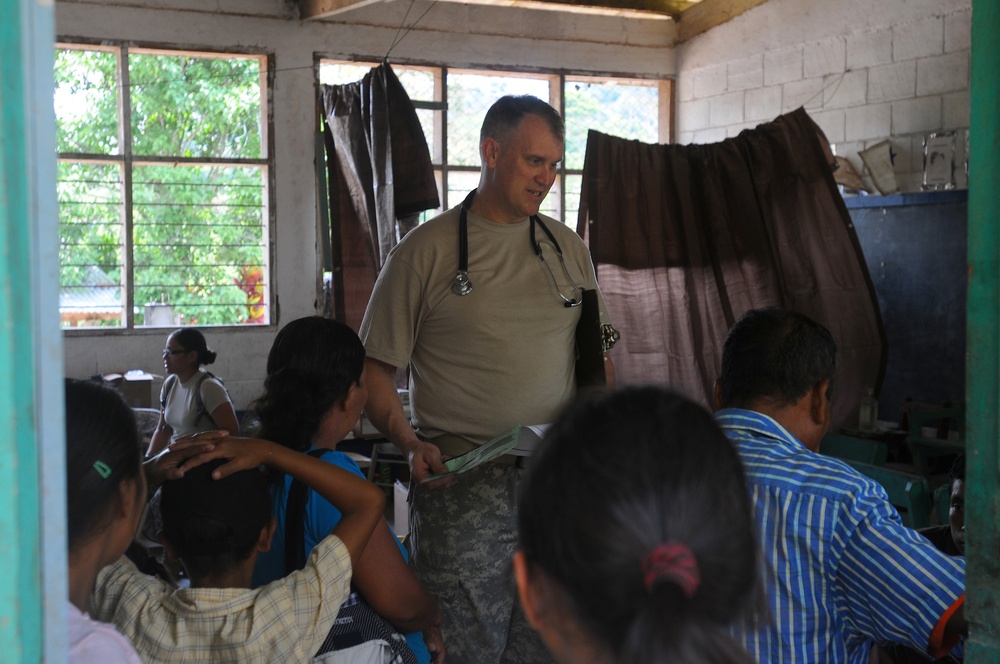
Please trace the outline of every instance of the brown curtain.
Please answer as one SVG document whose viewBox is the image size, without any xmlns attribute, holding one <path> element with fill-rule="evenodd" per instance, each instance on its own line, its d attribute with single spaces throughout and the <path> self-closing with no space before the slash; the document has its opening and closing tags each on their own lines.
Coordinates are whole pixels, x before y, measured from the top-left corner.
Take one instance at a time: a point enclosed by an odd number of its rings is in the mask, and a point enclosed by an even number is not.
<svg viewBox="0 0 1000 664">
<path fill-rule="evenodd" d="M 333 316 L 358 330 L 378 273 L 389 252 L 407 231 L 414 227 L 421 212 L 439 207 L 438 192 L 427 143 L 413 104 L 387 62 L 367 73 L 361 81 L 345 85 L 321 86 L 320 95 L 324 118 L 324 132 L 329 186 L 331 295 Z"/>
<path fill-rule="evenodd" d="M 710 407 L 714 381 L 719 375 L 723 337 L 736 319 L 749 309 L 775 305 L 806 314 L 829 328 L 839 348 L 834 391 L 834 422 L 850 425 L 866 387 L 880 387 L 886 360 L 885 337 L 875 292 L 852 223 L 832 177 L 833 158 L 824 135 L 803 109 L 798 110 L 720 143 L 705 145 L 651 145 L 589 132 L 578 230 L 590 245 L 604 297 L 623 338 L 613 353 L 620 382 L 666 382 Z"/>
</svg>

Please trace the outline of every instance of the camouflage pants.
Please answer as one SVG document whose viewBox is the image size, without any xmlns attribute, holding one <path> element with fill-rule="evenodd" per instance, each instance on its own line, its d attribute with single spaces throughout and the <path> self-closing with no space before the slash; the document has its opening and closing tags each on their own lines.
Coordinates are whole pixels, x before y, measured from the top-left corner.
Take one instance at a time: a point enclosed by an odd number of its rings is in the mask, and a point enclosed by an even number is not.
<svg viewBox="0 0 1000 664">
<path fill-rule="evenodd" d="M 486 464 L 457 477 L 448 489 L 432 491 L 411 487 L 410 514 L 412 555 L 411 564 L 417 576 L 439 600 L 443 614 L 443 632 L 448 664 L 549 664 L 554 662 L 541 640 L 528 625 L 518 601 L 511 561 L 517 546 L 516 515 L 516 490 L 522 471 L 513 465 Z"/>
</svg>

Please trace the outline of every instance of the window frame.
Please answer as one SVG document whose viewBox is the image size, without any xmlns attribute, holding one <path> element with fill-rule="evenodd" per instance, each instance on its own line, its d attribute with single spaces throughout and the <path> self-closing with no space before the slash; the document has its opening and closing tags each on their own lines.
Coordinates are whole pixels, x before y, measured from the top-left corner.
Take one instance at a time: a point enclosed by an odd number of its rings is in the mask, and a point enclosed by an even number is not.
<svg viewBox="0 0 1000 664">
<path fill-rule="evenodd" d="M 676 88 L 674 78 L 618 72 L 598 72 L 550 68 L 459 64 L 453 65 L 400 58 L 394 58 L 391 64 L 403 68 L 429 71 L 435 75 L 435 101 L 413 100 L 415 108 L 441 111 L 435 117 L 435 136 L 428 143 L 438 184 L 442 211 L 447 210 L 460 202 L 449 200 L 447 183 L 449 173 L 480 173 L 480 166 L 465 166 L 448 163 L 448 98 L 447 81 L 449 73 L 548 79 L 550 92 L 547 101 L 565 118 L 564 90 L 567 82 L 582 81 L 605 82 L 609 80 L 635 82 L 658 86 L 658 113 L 657 130 L 659 143 L 672 143 L 676 134 L 673 119 L 674 96 Z M 320 69 L 325 64 L 348 64 L 376 67 L 381 58 L 356 54 L 314 53 L 317 86 L 321 84 Z M 565 158 L 560 163 L 557 177 L 549 196 L 557 194 L 556 208 L 559 220 L 572 228 L 576 228 L 576 220 L 566 220 L 566 179 L 568 175 L 582 175 L 584 170 L 567 168 Z M 317 116 L 317 132 L 320 125 L 321 108 Z M 435 216 L 440 211 L 428 211 L 429 216 Z"/>
<path fill-rule="evenodd" d="M 272 329 L 277 326 L 277 293 L 275 231 L 276 218 L 274 120 L 274 103 L 275 57 L 273 51 L 261 49 L 221 48 L 176 45 L 126 40 L 100 40 L 69 35 L 57 35 L 52 50 L 80 50 L 101 51 L 115 54 L 116 61 L 119 151 L 113 154 L 56 152 L 56 165 L 67 161 L 120 167 L 122 172 L 121 228 L 122 234 L 120 267 L 123 273 L 123 324 L 119 326 L 60 327 L 61 333 L 75 336 L 127 336 L 149 334 L 161 335 L 164 329 L 175 327 L 193 327 L 219 329 Z M 263 170 L 261 200 L 266 209 L 263 216 L 263 258 L 267 275 L 266 288 L 267 323 L 250 325 L 245 323 L 179 325 L 173 326 L 136 325 L 133 232 L 134 228 L 133 173 L 135 168 L 161 164 L 255 167 Z M 133 151 L 128 59 L 129 54 L 201 57 L 228 59 L 253 57 L 259 61 L 260 102 L 262 106 L 260 129 L 261 158 L 188 157 L 180 156 L 136 156 Z"/>
</svg>

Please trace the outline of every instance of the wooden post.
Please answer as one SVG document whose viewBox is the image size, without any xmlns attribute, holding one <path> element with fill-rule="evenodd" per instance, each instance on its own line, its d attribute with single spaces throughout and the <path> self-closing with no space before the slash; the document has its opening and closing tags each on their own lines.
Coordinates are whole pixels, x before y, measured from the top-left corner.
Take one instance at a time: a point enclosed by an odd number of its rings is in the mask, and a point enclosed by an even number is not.
<svg viewBox="0 0 1000 664">
<path fill-rule="evenodd" d="M 972 664 L 986 664 L 1000 661 L 1000 455 L 998 451 L 1000 429 L 998 425 L 1000 369 L 1000 290 L 1000 179 L 1000 44 L 1000 4 L 993 0 L 974 0 L 972 15 L 969 178 L 969 277 L 968 292 L 967 427 L 968 437 L 966 522 L 968 531 L 967 558 L 968 603 L 966 609 L 970 630 L 966 661 Z"/>
<path fill-rule="evenodd" d="M 53 90 L 54 4 L 24 0 L 0 0 L 0 137 L 0 534 L 0 570 L 0 641 L 3 661 L 17 663 L 65 661 L 66 572 L 64 460 L 62 398 L 62 347 L 58 319 L 58 265 Z"/>
</svg>

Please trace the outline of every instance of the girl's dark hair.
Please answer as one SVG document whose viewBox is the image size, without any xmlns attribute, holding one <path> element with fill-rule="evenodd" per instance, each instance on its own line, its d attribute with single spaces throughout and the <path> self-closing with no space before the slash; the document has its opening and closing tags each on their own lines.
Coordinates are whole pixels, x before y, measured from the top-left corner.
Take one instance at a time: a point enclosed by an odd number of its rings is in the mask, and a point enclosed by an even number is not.
<svg viewBox="0 0 1000 664">
<path fill-rule="evenodd" d="M 749 617 L 759 602 L 756 539 L 748 492 L 739 456 L 709 414 L 700 406 L 664 388 L 648 386 L 595 394 L 563 414 L 550 430 L 527 469 L 517 504 L 520 544 L 530 564 L 537 565 L 564 590 L 569 608 L 584 629 L 610 650 L 618 664 L 695 663 L 729 663 L 753 661 L 730 635 L 728 626 Z M 647 590 L 642 569 L 644 557 L 660 544 L 679 543 L 691 549 L 700 573 L 700 582 L 690 599 L 676 583 L 660 581 Z"/>
<path fill-rule="evenodd" d="M 194 328 L 181 328 L 172 333 L 176 341 L 185 351 L 196 351 L 198 354 L 198 360 L 200 365 L 208 365 L 214 363 L 217 357 L 217 352 L 208 349 L 206 340 L 203 334 L 198 330 Z"/>
<path fill-rule="evenodd" d="M 352 383 L 359 381 L 364 367 L 365 350 L 357 335 L 350 327 L 336 320 L 313 316 L 293 320 L 277 334 L 268 357 L 263 395 L 253 404 L 261 423 L 261 437 L 300 451 L 306 451 L 324 416 L 330 408 L 346 395 Z"/>
<path fill-rule="evenodd" d="M 70 552 L 89 537 L 107 526 L 111 510 L 118 498 L 120 482 L 137 479 L 140 472 L 141 443 L 133 412 L 118 392 L 95 382 L 67 379 L 65 383 L 65 404 L 68 543 Z"/>
</svg>

